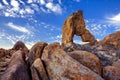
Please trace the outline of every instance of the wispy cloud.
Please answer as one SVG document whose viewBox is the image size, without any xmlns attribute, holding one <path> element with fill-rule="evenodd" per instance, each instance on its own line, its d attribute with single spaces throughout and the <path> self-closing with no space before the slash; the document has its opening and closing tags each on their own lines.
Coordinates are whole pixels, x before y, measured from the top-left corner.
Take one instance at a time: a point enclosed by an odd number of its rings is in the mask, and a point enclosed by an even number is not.
<svg viewBox="0 0 120 80">
<path fill-rule="evenodd" d="M 11 22 L 10 22 L 6 25 L 9 26 L 11 28 L 20 32 L 30 34 L 30 31 L 24 27 L 16 25 Z"/>
<path fill-rule="evenodd" d="M 61 7 L 62 5 L 62 1 L 60 0 L 55 1 L 53 0 L 29 0 L 25 1 L 21 0 L 10 0 L 8 3 L 8 0 L 2 0 L 2 2 L 0 2 L 0 15 L 3 15 L 7 17 L 20 17 L 25 18 L 29 16 L 34 14 L 34 12 L 42 13 L 40 12 L 49 13 L 62 14 L 63 12 L 63 8 Z M 7 4 L 7 8 L 6 6 Z"/>
<path fill-rule="evenodd" d="M 62 9 L 59 4 L 54 4 L 50 2 L 46 4 L 46 8 L 47 8 L 52 11 L 59 14 L 62 14 Z"/>
<path fill-rule="evenodd" d="M 30 0 L 24 1 L 26 0 L 2 0 L 2 2 L 0 2 L 0 15 L 7 17 L 16 17 L 27 18 L 34 14 L 36 12 L 41 15 L 42 12 L 48 14 L 49 12 L 49 14 L 51 13 L 59 15 L 64 14 L 62 13 L 66 11 L 66 6 L 64 6 L 64 4 L 63 0 Z M 81 0 L 72 0 L 69 2 L 78 2 L 78 4 Z"/>
<path fill-rule="evenodd" d="M 116 26 L 120 26 L 120 13 L 117 14 L 112 16 L 107 17 L 107 22 L 111 24 Z"/>
<path fill-rule="evenodd" d="M 7 1 L 6 0 L 2 0 L 2 1 L 5 5 L 9 5 Z"/>
<path fill-rule="evenodd" d="M 96 39 L 103 39 L 103 38 L 111 33 L 115 32 L 117 28 L 118 27 L 114 27 L 108 23 L 107 24 L 105 19 L 101 20 L 90 19 L 86 19 L 85 21 L 87 29 L 91 31 L 90 32 L 94 35 Z"/>
<path fill-rule="evenodd" d="M 0 43 L 1 41 L 0 46 L 2 48 L 4 48 L 9 49 L 13 47 L 13 46 L 17 41 L 21 41 L 25 43 L 28 48 L 30 49 L 36 41 L 33 39 L 31 42 L 32 36 L 33 38 L 32 34 L 20 34 L 22 35 L 12 34 L 6 33 L 6 31 L 1 31 L 0 29 L 0 35 L 1 33 L 0 38 Z"/>
<path fill-rule="evenodd" d="M 43 5 L 47 4 L 46 3 L 45 0 L 40 0 L 40 4 Z"/>
</svg>

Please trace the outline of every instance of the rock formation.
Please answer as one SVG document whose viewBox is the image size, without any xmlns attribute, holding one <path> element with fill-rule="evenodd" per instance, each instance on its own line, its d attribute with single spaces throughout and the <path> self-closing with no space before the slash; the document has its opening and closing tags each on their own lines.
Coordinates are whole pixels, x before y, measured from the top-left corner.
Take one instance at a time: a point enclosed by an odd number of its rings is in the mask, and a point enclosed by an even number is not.
<svg viewBox="0 0 120 80">
<path fill-rule="evenodd" d="M 16 42 L 12 49 L 18 51 L 16 50 L 21 50 L 19 49 L 24 50 L 28 50 L 28 49 L 23 42 L 19 41 L 17 42 Z"/>
<path fill-rule="evenodd" d="M 112 66 L 114 66 L 120 69 L 120 59 L 116 60 L 118 61 L 113 62 Z"/>
<path fill-rule="evenodd" d="M 52 44 L 51 44 L 46 47 L 45 47 L 42 57 L 42 59 L 45 64 L 50 80 L 90 80 L 88 79 L 95 80 L 104 80 L 101 77 L 86 67 L 79 63 L 68 55 L 66 53 L 63 49 L 62 46 L 59 45 L 59 43 L 54 43 Z"/>
<path fill-rule="evenodd" d="M 7 50 L 3 49 L 0 49 L 0 74 L 4 72 L 6 69 L 10 61 L 10 59 L 11 55 L 16 51 L 14 51 L 11 49 Z"/>
<path fill-rule="evenodd" d="M 107 66 L 103 68 L 103 76 L 105 80 L 120 80 L 120 68 L 119 68 L 112 66 Z"/>
<path fill-rule="evenodd" d="M 38 79 L 43 80 L 49 80 L 48 76 L 47 75 L 46 71 L 42 62 L 40 58 L 37 58 L 32 65 L 31 68 L 32 80 L 40 80 Z"/>
<path fill-rule="evenodd" d="M 101 42 L 103 44 L 108 44 L 112 45 L 116 47 L 120 47 L 120 31 L 118 31 L 114 33 L 109 35 L 110 36 L 105 37 Z"/>
<path fill-rule="evenodd" d="M 43 42 L 38 42 L 34 45 L 33 46 L 30 51 L 29 54 L 28 58 L 28 62 L 29 62 L 31 66 L 32 64 L 33 63 L 35 59 L 40 58 L 41 58 L 43 51 L 44 47 L 47 46 L 47 43 Z"/>
<path fill-rule="evenodd" d="M 82 11 L 80 11 L 73 13 L 65 22 L 64 27 L 63 25 L 62 43 L 63 45 L 58 44 L 60 43 L 55 43 L 49 44 L 45 42 L 37 42 L 29 51 L 28 49 L 23 42 L 19 41 L 15 44 L 13 48 L 6 50 L 8 49 L 0 49 L 0 80 L 120 80 L 120 39 L 119 34 L 120 36 L 120 31 L 117 32 L 110 35 L 106 37 L 102 40 L 98 42 L 95 42 L 96 41 L 91 33 L 86 29 L 82 14 Z M 81 37 L 83 41 L 87 41 L 96 44 L 89 44 L 89 43 L 81 45 L 82 44 L 77 44 L 73 43 L 73 39 L 74 35 L 76 35 L 81 36 Z"/>
<path fill-rule="evenodd" d="M 25 44 L 21 41 L 17 41 L 13 47 L 12 50 L 16 51 L 19 50 L 25 51 L 23 52 L 27 55 L 25 55 L 27 58 L 29 50 L 28 49 Z"/>
<path fill-rule="evenodd" d="M 62 28 L 62 44 L 65 46 L 69 46 L 73 43 L 73 39 L 74 35 L 80 36 L 82 40 L 82 41 L 87 42 L 95 43 L 94 42 L 96 41 L 94 37 L 86 28 L 83 16 L 82 11 L 78 11 L 74 13 L 69 17 L 67 18 Z"/>
<path fill-rule="evenodd" d="M 84 51 L 80 50 L 76 50 L 76 51 L 69 52 L 68 55 L 70 55 L 73 59 L 77 60 L 77 61 L 90 69 L 96 73 L 100 75 L 101 75 L 101 69 L 100 62 L 99 58 L 95 55 L 89 52 Z"/>
<path fill-rule="evenodd" d="M 15 52 L 12 56 L 11 59 L 11 60 L 8 66 L 8 67 L 4 73 L 0 76 L 0 80 L 30 80 L 27 69 L 27 65 L 25 63 L 25 56 L 24 52 L 20 51 Z"/>
<path fill-rule="evenodd" d="M 1 59 L 4 55 L 5 57 L 5 49 L 2 49 L 1 47 L 0 52 L 0 57 Z"/>
</svg>

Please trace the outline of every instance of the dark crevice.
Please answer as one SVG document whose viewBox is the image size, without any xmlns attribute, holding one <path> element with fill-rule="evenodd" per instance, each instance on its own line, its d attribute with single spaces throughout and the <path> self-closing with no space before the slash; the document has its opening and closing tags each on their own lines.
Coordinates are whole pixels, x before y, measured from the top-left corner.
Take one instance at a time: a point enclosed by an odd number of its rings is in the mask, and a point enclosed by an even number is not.
<svg viewBox="0 0 120 80">
<path fill-rule="evenodd" d="M 30 67 L 31 67 L 29 62 L 28 64 L 27 62 L 27 70 L 30 77 L 30 80 L 32 80 L 32 73 Z"/>
<path fill-rule="evenodd" d="M 42 76 L 41 76 L 38 71 L 34 66 L 35 71 L 36 71 L 38 76 L 40 80 L 42 80 Z"/>
<path fill-rule="evenodd" d="M 45 70 L 46 74 L 48 78 L 48 80 L 50 80 L 49 75 L 47 71 L 46 66 L 43 60 L 42 62 L 43 66 Z"/>
</svg>

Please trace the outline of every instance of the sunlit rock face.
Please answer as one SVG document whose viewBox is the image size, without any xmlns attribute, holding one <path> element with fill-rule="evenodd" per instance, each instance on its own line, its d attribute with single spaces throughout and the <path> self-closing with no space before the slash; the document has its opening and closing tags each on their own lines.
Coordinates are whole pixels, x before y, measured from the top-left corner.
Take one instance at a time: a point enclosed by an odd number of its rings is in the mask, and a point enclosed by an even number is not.
<svg viewBox="0 0 120 80">
<path fill-rule="evenodd" d="M 96 41 L 94 37 L 89 31 L 89 30 L 86 29 L 86 26 L 84 20 L 82 11 L 81 10 L 76 12 L 75 12 L 67 18 L 65 22 L 64 23 L 63 27 L 62 28 L 62 44 L 67 46 L 68 45 L 72 44 L 73 43 L 73 39 L 74 35 L 80 36 L 83 42 L 89 42 L 94 43 Z"/>
<path fill-rule="evenodd" d="M 114 46 L 120 48 L 120 31 L 118 31 L 105 37 L 101 42 L 103 44 L 109 44 Z"/>
<path fill-rule="evenodd" d="M 80 63 L 71 57 L 63 50 L 62 46 L 58 43 L 54 43 L 52 44 L 51 44 L 46 47 L 45 48 L 43 52 L 42 58 L 41 58 L 43 61 L 46 67 L 46 69 L 48 73 L 50 80 L 90 80 L 88 79 L 95 80 L 105 80 L 103 79 L 99 76 L 99 75 L 92 71 L 88 68 L 84 66 Z"/>
<path fill-rule="evenodd" d="M 7 49 L 0 48 L 0 80 L 120 80 L 120 31 L 118 31 L 114 33 L 109 35 L 102 40 L 96 42 L 96 41 L 93 35 L 86 29 L 83 17 L 82 15 L 82 11 L 78 11 L 74 13 L 65 21 L 65 22 L 63 26 L 62 41 L 62 46 L 60 43 L 56 42 L 48 44 L 49 43 L 43 42 L 38 42 L 34 44 L 30 50 L 27 48 L 23 42 L 19 41 L 10 49 L 6 50 Z M 73 39 L 74 35 L 80 36 L 83 42 L 85 41 L 86 44 L 79 44 L 73 43 Z"/>
</svg>

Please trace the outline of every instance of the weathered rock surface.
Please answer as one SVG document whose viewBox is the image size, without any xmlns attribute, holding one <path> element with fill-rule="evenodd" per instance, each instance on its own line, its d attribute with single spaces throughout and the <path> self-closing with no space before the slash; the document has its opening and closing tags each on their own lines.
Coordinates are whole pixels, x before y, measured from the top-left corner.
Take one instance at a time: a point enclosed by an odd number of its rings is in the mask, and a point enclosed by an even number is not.
<svg viewBox="0 0 120 80">
<path fill-rule="evenodd" d="M 104 44 L 110 44 L 115 46 L 116 47 L 120 46 L 120 31 L 118 31 L 114 33 L 109 35 L 102 40 L 101 43 Z"/>
<path fill-rule="evenodd" d="M 62 43 L 64 46 L 68 46 L 72 44 L 73 43 L 73 39 L 74 35 L 81 36 L 82 40 L 82 41 L 87 42 L 92 42 L 92 43 L 96 42 L 96 41 L 93 35 L 86 29 L 84 20 L 83 16 L 82 11 L 78 11 L 74 13 L 69 17 L 67 18 L 62 28 Z"/>
<path fill-rule="evenodd" d="M 40 58 L 41 58 L 43 51 L 44 47 L 47 46 L 47 43 L 43 42 L 38 42 L 34 45 L 33 46 L 30 51 L 29 54 L 28 58 L 28 62 L 29 62 L 31 66 L 32 64 L 33 63 L 35 59 Z"/>
<path fill-rule="evenodd" d="M 118 60 L 119 59 L 119 55 L 120 53 L 119 49 L 118 49 L 113 46 L 105 44 L 105 45 L 98 43 L 97 43 L 94 45 L 85 44 L 83 45 L 75 44 L 74 48 L 76 48 L 73 50 L 82 50 L 93 53 L 94 54 L 100 59 L 101 66 L 103 67 L 108 65 L 112 65 L 113 63 L 114 62 Z M 65 50 L 67 51 L 70 49 Z"/>
<path fill-rule="evenodd" d="M 90 30 L 85 30 L 84 34 L 81 35 L 81 38 L 83 42 L 90 42 L 90 44 L 94 44 L 96 41 L 92 34 L 88 31 Z"/>
<path fill-rule="evenodd" d="M 17 42 L 16 42 L 12 49 L 18 51 L 16 50 L 21 50 L 19 49 L 24 50 L 28 50 L 28 49 L 23 42 L 19 41 Z"/>
<path fill-rule="evenodd" d="M 80 51 L 75 51 L 68 53 L 69 55 L 80 63 L 87 67 L 96 73 L 100 75 L 101 75 L 101 71 L 100 62 L 99 58 L 95 55 L 89 52 L 78 50 Z"/>
<path fill-rule="evenodd" d="M 105 80 L 120 80 L 120 68 L 119 68 L 112 66 L 105 66 L 107 67 L 103 68 L 103 76 Z"/>
<path fill-rule="evenodd" d="M 37 58 L 32 65 L 31 68 L 32 80 L 49 80 L 49 79 L 47 75 L 46 71 L 42 62 L 40 59 L 41 58 Z"/>
<path fill-rule="evenodd" d="M 27 55 L 25 55 L 27 58 L 29 50 L 28 49 L 25 44 L 21 41 L 17 41 L 13 47 L 12 50 L 17 51 L 17 50 L 21 50 Z"/>
<path fill-rule="evenodd" d="M 94 37 L 85 26 L 85 24 L 83 16 L 82 11 L 77 11 L 67 18 L 62 28 L 62 46 L 58 43 L 54 43 L 49 45 L 45 42 L 39 42 L 34 45 L 30 50 L 30 52 L 23 42 L 19 41 L 14 45 L 12 49 L 8 49 L 8 50 L 0 48 L 0 80 L 104 80 L 100 77 L 102 76 L 105 80 L 120 80 L 120 31 L 118 31 L 114 33 L 109 35 L 102 40 L 100 41 L 96 41 Z M 77 44 L 73 43 L 73 39 L 74 35 L 80 36 L 83 42 L 90 42 L 86 44 Z"/>
<path fill-rule="evenodd" d="M 5 52 L 6 50 L 1 48 L 0 51 L 0 58 L 4 57 L 5 56 Z"/>
<path fill-rule="evenodd" d="M 20 50 L 16 52 L 12 55 L 11 60 L 8 66 L 8 67 L 5 72 L 1 75 L 0 76 L 0 80 L 30 80 L 27 70 L 27 67 L 25 63 L 25 54 L 21 51 Z"/>
<path fill-rule="evenodd" d="M 120 69 L 120 59 L 116 60 L 118 61 L 113 62 L 112 66 L 116 67 Z"/>
<path fill-rule="evenodd" d="M 71 57 L 65 52 L 63 50 L 62 45 L 61 47 L 58 43 L 54 43 L 52 44 L 51 44 L 46 47 L 45 47 L 42 57 L 42 59 L 45 64 L 47 72 L 49 76 L 50 80 L 68 80 L 66 79 L 71 80 L 90 80 L 88 79 L 95 80 L 103 80 L 100 76 L 93 72 L 89 69 L 78 62 Z"/>
<path fill-rule="evenodd" d="M 0 49 L 0 74 L 2 74 L 6 69 L 10 61 L 11 54 L 15 52 L 13 51 L 15 50 L 9 49 L 10 50 Z"/>
</svg>

